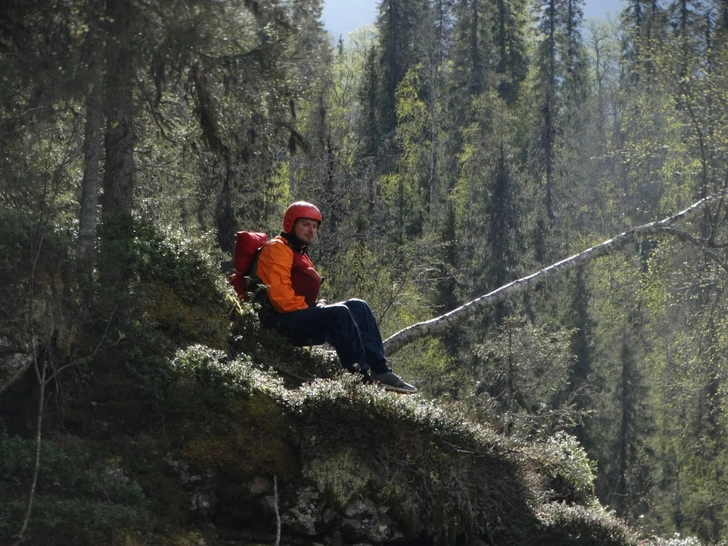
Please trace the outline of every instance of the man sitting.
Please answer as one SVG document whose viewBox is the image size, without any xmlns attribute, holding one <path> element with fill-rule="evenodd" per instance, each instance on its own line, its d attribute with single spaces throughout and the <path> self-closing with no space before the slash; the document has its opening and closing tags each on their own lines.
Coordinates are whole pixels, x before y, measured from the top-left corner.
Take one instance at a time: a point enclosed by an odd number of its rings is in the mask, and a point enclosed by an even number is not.
<svg viewBox="0 0 728 546">
<path fill-rule="evenodd" d="M 318 300 L 321 279 L 308 256 L 307 249 L 314 241 L 323 218 L 318 208 L 311 203 L 301 201 L 290 204 L 283 217 L 283 233 L 265 244 L 259 254 L 255 274 L 267 288 L 267 304 L 260 316 L 263 327 L 275 329 L 289 339 L 294 345 L 301 346 L 328 343 L 334 347 L 343 367 L 352 372 L 359 371 L 365 383 L 380 383 L 385 389 L 406 393 L 416 393 L 417 389 L 403 380 L 388 367 L 378 326 L 368 304 L 362 300 L 352 299 L 342 303 L 330 304 Z"/>
</svg>

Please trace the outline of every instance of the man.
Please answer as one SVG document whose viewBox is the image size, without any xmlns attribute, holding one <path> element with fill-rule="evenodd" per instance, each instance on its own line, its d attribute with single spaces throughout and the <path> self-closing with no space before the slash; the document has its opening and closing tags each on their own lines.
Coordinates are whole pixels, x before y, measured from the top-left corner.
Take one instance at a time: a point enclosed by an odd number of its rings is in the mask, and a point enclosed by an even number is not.
<svg viewBox="0 0 728 546">
<path fill-rule="evenodd" d="M 307 254 L 307 249 L 314 241 L 323 218 L 318 208 L 311 203 L 301 201 L 290 204 L 284 215 L 282 233 L 264 245 L 258 256 L 256 275 L 267 288 L 267 302 L 260 317 L 263 327 L 276 329 L 298 346 L 322 344 L 326 342 L 334 347 L 343 367 L 352 372 L 359 371 L 365 383 L 378 383 L 388 390 L 407 393 L 417 392 L 416 388 L 404 381 L 388 367 L 378 326 L 367 303 L 356 299 L 329 305 L 318 299 L 322 279 L 315 269 Z"/>
</svg>

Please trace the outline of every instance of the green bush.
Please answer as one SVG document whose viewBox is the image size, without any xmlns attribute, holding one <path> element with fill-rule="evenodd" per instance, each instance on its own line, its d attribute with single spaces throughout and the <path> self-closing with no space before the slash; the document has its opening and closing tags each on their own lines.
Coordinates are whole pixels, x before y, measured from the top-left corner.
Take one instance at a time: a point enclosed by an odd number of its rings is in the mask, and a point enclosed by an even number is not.
<svg viewBox="0 0 728 546">
<path fill-rule="evenodd" d="M 74 246 L 72 235 L 59 229 L 33 211 L 18 209 L 6 209 L 0 207 L 0 269 L 4 277 L 14 271 L 19 272 L 19 277 L 26 278 L 33 263 L 39 266 L 55 264 L 56 269 L 69 265 Z M 38 254 L 39 260 L 35 263 L 35 254 L 39 249 L 43 251 Z"/>
<path fill-rule="evenodd" d="M 202 302 L 220 304 L 224 289 L 224 278 L 212 257 L 215 253 L 212 241 L 208 238 L 191 238 L 180 231 L 172 230 L 163 231 L 149 222 L 138 222 L 130 249 L 134 270 L 140 282 L 161 281 L 172 287 L 184 302 L 198 305 Z"/>
<path fill-rule="evenodd" d="M 125 473 L 119 462 L 102 457 L 90 450 L 83 441 L 71 435 L 58 435 L 41 443 L 40 463 L 36 491 L 28 532 L 41 544 L 46 536 L 52 544 L 53 538 L 60 528 L 66 534 L 71 533 L 74 543 L 84 543 L 79 537 L 98 531 L 106 533 L 122 529 L 133 530 L 147 529 L 151 523 L 148 514 L 149 502 L 140 485 Z M 0 536 L 10 536 L 18 531 L 25 513 L 35 458 L 35 441 L 0 434 Z"/>
<path fill-rule="evenodd" d="M 589 507 L 570 505 L 563 503 L 549 503 L 542 506 L 539 511 L 540 528 L 537 533 L 537 539 L 533 541 L 534 546 L 636 546 L 637 540 L 632 531 L 620 520 L 610 513 L 596 505 Z"/>
<path fill-rule="evenodd" d="M 546 486 L 549 490 L 550 500 L 572 503 L 585 503 L 594 498 L 595 492 L 594 483 L 595 463 L 589 459 L 584 449 L 575 437 L 561 431 L 541 441 L 534 443 L 531 448 L 531 455 L 538 466 L 539 473 L 547 480 Z"/>
<path fill-rule="evenodd" d="M 33 536 L 33 544 L 53 545 L 62 544 L 72 544 L 77 545 L 107 543 L 112 542 L 107 538 L 125 531 L 140 531 L 150 529 L 151 520 L 145 507 L 131 506 L 105 501 L 98 501 L 75 498 L 53 498 L 40 496 L 35 501 L 27 535 Z M 0 509 L 0 535 L 11 536 L 19 530 L 26 507 L 22 502 L 13 500 Z"/>
<path fill-rule="evenodd" d="M 52 335 L 54 329 L 63 331 L 72 329 L 68 323 L 74 307 L 73 249 L 74 245 L 71 236 L 42 218 L 35 212 L 24 210 L 8 210 L 0 207 L 0 328 L 0 337 L 7 337 L 16 343 L 28 326 L 27 311 L 32 308 L 32 326 L 40 339 Z M 70 344 L 70 339 L 61 332 L 56 340 L 59 345 Z M 35 306 L 29 306 L 29 296 L 35 294 Z M 44 315 L 50 314 L 52 309 L 53 319 Z"/>
<path fill-rule="evenodd" d="M 235 415 L 240 409 L 238 402 L 241 397 L 248 397 L 258 390 L 275 394 L 281 387 L 281 382 L 275 375 L 264 371 L 254 365 L 244 354 L 235 359 L 229 359 L 224 352 L 199 345 L 193 345 L 176 353 L 165 373 L 164 391 L 166 398 L 166 411 L 182 415 L 200 415 L 211 411 L 226 415 Z"/>
</svg>

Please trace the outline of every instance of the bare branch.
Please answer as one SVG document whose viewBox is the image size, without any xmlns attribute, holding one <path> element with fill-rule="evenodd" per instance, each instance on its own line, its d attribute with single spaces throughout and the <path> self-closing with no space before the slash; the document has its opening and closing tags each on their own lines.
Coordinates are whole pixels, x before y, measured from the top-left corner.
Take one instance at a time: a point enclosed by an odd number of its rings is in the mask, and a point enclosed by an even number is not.
<svg viewBox="0 0 728 546">
<path fill-rule="evenodd" d="M 710 258 L 714 261 L 724 270 L 728 273 L 728 265 L 713 249 L 710 245 L 710 240 L 706 240 L 694 237 L 688 233 L 669 227 L 662 229 L 663 232 L 671 235 L 698 248 Z"/>
<path fill-rule="evenodd" d="M 278 498 L 278 487 L 277 474 L 274 474 L 274 490 L 273 503 L 274 509 L 276 516 L 276 535 L 275 546 L 280 546 L 281 532 L 281 520 L 279 511 Z"/>
</svg>

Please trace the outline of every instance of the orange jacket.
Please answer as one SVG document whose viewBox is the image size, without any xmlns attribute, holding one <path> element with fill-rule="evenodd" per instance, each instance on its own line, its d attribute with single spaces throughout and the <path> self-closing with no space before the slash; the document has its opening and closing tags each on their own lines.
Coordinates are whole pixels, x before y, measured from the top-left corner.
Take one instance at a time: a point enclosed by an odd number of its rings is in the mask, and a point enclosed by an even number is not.
<svg viewBox="0 0 728 546">
<path fill-rule="evenodd" d="M 268 285 L 267 296 L 275 311 L 279 313 L 285 313 L 305 309 L 316 304 L 321 283 L 321 278 L 307 255 L 302 251 L 296 252 L 283 237 L 278 236 L 264 245 L 259 255 L 256 273 L 264 285 Z"/>
</svg>

